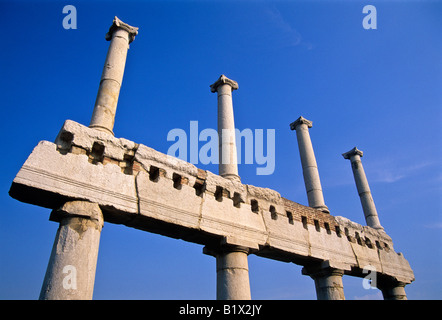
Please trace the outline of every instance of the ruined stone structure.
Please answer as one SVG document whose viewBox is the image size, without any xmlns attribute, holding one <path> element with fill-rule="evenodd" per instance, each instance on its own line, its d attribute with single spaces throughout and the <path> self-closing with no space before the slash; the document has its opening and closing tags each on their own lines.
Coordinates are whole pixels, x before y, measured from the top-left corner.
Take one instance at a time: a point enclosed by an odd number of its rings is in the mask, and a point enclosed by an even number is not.
<svg viewBox="0 0 442 320">
<path fill-rule="evenodd" d="M 324 201 L 318 170 L 309 133 L 312 122 L 301 117 L 289 126 L 296 131 L 309 205 L 308 207 L 282 197 L 277 191 L 241 183 L 237 168 L 232 95 L 239 85 L 223 75 L 211 86 L 211 91 L 218 94 L 218 131 L 220 135 L 220 159 L 231 159 L 221 163 L 217 175 L 143 145 L 121 138 L 114 137 L 113 128 L 118 97 L 122 81 L 128 46 L 135 38 L 137 30 L 116 18 L 105 39 L 111 40 L 91 122 L 88 127 L 67 119 L 54 142 L 42 141 L 36 146 L 14 179 L 9 194 L 17 200 L 52 209 L 50 220 L 58 222 L 59 226 L 39 299 L 92 299 L 100 235 L 105 221 L 204 245 L 203 252 L 216 258 L 217 299 L 251 299 L 248 270 L 248 255 L 253 254 L 268 258 L 304 266 L 302 273 L 311 277 L 315 283 L 318 299 L 344 299 L 342 275 L 364 277 L 363 269 L 369 266 L 377 271 L 377 287 L 382 290 L 385 299 L 406 299 L 404 286 L 414 281 L 413 272 L 403 254 L 395 252 L 392 240 L 381 226 L 361 163 L 362 152 L 355 148 L 342 156 L 350 160 L 367 223 L 365 227 L 342 217 L 331 215 Z M 76 267 L 76 288 L 65 288 L 66 266 Z"/>
</svg>

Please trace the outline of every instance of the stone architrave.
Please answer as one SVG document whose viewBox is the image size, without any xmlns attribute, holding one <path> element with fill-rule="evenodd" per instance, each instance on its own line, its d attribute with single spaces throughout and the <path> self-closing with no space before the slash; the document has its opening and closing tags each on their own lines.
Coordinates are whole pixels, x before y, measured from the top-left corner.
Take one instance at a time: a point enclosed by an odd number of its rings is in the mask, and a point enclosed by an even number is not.
<svg viewBox="0 0 442 320">
<path fill-rule="evenodd" d="M 34 149 L 14 179 L 9 194 L 18 201 L 57 210 L 66 201 L 82 200 L 99 205 L 107 222 L 120 224 L 140 230 L 156 233 L 215 248 L 224 247 L 220 240 L 225 237 L 227 246 L 221 252 L 228 252 L 234 246 L 241 246 L 249 249 L 249 254 L 255 254 L 272 259 L 292 262 L 303 265 L 307 262 L 330 261 L 330 266 L 343 270 L 349 275 L 361 276 L 360 270 L 369 265 L 373 266 L 378 274 L 408 284 L 414 281 L 414 274 L 406 258 L 394 249 L 393 241 L 383 230 L 360 225 L 346 218 L 327 214 L 284 198 L 275 190 L 257 187 L 221 177 L 182 161 L 171 161 L 169 156 L 146 146 L 121 138 L 117 138 L 69 120 L 62 127 L 55 143 L 41 141 Z"/>
</svg>

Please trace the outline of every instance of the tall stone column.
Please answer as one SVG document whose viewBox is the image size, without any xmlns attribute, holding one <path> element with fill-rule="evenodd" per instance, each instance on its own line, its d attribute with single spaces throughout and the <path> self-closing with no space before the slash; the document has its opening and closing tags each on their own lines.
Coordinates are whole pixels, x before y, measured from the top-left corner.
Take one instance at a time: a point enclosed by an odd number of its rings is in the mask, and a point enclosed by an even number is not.
<svg viewBox="0 0 442 320">
<path fill-rule="evenodd" d="M 238 90 L 238 84 L 237 82 L 227 78 L 225 75 L 221 75 L 219 79 L 215 83 L 210 86 L 212 92 L 218 92 L 218 124 L 219 146 L 219 175 L 225 178 L 239 181 L 240 179 L 238 174 L 236 141 L 235 136 L 235 129 L 232 96 L 233 90 Z"/>
<path fill-rule="evenodd" d="M 66 202 L 59 210 L 54 210 L 50 218 L 60 222 L 59 228 L 56 235 L 47 269 L 39 299 L 44 300 L 92 300 L 100 236 L 103 225 L 103 216 L 98 204 L 82 201 Z"/>
<path fill-rule="evenodd" d="M 296 132 L 302 167 L 304 180 L 308 199 L 309 206 L 322 211 L 322 212 L 329 213 L 329 209 L 325 204 L 316 160 L 312 144 L 309 133 L 309 130 L 312 126 L 312 122 L 300 116 L 297 120 L 290 124 L 291 130 L 296 130 Z"/>
<path fill-rule="evenodd" d="M 351 162 L 352 169 L 357 189 L 359 195 L 367 225 L 373 228 L 378 229 L 383 229 L 380 223 L 377 212 L 371 193 L 367 179 L 362 165 L 361 158 L 363 156 L 363 152 L 354 147 L 353 149 L 347 152 L 342 154 L 345 159 L 349 159 Z"/>
<path fill-rule="evenodd" d="M 108 133 L 113 135 L 113 130 L 117 105 L 124 72 L 127 54 L 130 44 L 138 33 L 138 29 L 127 24 L 115 17 L 113 23 L 105 37 L 106 40 L 111 41 L 108 51 L 102 74 L 94 109 L 89 127 Z"/>
<path fill-rule="evenodd" d="M 206 248 L 205 253 L 216 256 L 217 276 L 217 300 L 250 300 L 251 298 L 248 268 L 248 249 L 237 245 L 223 245 L 215 250 L 209 250 Z M 240 181 L 237 164 L 237 155 L 235 135 L 235 129 L 232 98 L 232 91 L 238 89 L 237 82 L 227 78 L 225 75 L 221 75 L 219 79 L 211 86 L 211 92 L 218 92 L 218 123 L 219 145 L 219 175 L 227 179 L 236 181 Z"/>
<path fill-rule="evenodd" d="M 344 292 L 343 287 L 342 277 L 344 273 L 342 270 L 330 268 L 326 268 L 313 270 L 305 267 L 301 270 L 304 275 L 309 275 L 315 281 L 315 285 L 317 297 L 318 300 L 345 300 Z"/>
</svg>

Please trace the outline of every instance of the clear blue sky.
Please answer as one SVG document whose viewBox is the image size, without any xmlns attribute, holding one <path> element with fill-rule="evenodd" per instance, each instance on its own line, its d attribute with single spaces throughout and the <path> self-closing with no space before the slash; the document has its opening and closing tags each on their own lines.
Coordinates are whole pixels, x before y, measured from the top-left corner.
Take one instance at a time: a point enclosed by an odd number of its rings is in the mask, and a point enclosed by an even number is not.
<svg viewBox="0 0 442 320">
<path fill-rule="evenodd" d="M 314 122 L 310 132 L 316 154 L 325 200 L 332 213 L 365 224 L 350 165 L 341 155 L 355 146 L 364 151 L 363 162 L 382 225 L 393 240 L 396 252 L 402 252 L 415 272 L 416 281 L 405 288 L 410 299 L 442 299 L 442 293 L 442 160 L 442 113 L 442 3 L 435 1 L 350 1 L 127 1 L 123 2 L 101 1 L 0 1 L 0 23 L 2 34 L 0 55 L 1 125 L 2 144 L 0 198 L 0 299 L 34 299 L 38 297 L 58 224 L 48 220 L 50 210 L 19 202 L 9 197 L 8 190 L 16 174 L 39 140 L 53 141 L 66 118 L 89 125 L 108 44 L 104 37 L 115 15 L 141 30 L 130 48 L 116 117 L 115 134 L 166 153 L 171 143 L 165 138 L 172 128 L 188 130 L 190 121 L 198 119 L 200 129 L 216 128 L 217 98 L 208 88 L 222 73 L 240 84 L 233 97 L 236 126 L 240 129 L 276 129 L 276 166 L 273 175 L 256 176 L 256 165 L 239 165 L 243 183 L 272 188 L 291 200 L 307 205 L 295 132 L 289 130 L 289 124 L 301 115 Z M 215 299 L 215 258 L 202 254 L 202 246 L 106 223 L 101 238 L 94 295 L 94 299 Z M 313 279 L 301 274 L 300 266 L 249 256 L 252 299 L 316 299 Z M 364 290 L 360 278 L 343 277 L 346 299 L 381 298 L 379 290 Z M 77 30 L 64 30 L 62 8 L 68 4 L 76 5 L 78 17 Z M 364 30 L 362 9 L 367 3 L 377 7 L 377 30 Z M 217 166 L 198 166 L 217 173 Z"/>
</svg>

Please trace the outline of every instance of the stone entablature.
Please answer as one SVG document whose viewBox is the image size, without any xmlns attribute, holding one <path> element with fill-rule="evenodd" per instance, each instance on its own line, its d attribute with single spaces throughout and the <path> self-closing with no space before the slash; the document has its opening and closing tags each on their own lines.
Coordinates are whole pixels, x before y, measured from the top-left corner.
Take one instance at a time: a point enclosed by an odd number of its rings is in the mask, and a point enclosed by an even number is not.
<svg viewBox="0 0 442 320">
<path fill-rule="evenodd" d="M 81 200 L 98 204 L 103 213 L 104 220 L 205 245 L 209 248 L 231 245 L 247 248 L 249 253 L 306 266 L 321 263 L 328 267 L 343 270 L 346 275 L 363 276 L 361 270 L 370 265 L 382 276 L 407 284 L 414 280 L 413 272 L 403 254 L 395 252 L 392 241 L 384 230 L 360 225 L 342 217 L 331 215 L 284 198 L 276 191 L 245 184 L 235 180 L 229 180 L 176 158 L 164 154 L 146 146 L 84 126 L 68 119 L 58 135 L 55 142 L 41 141 L 35 148 L 15 178 L 9 194 L 18 200 L 54 209 L 50 219 L 59 221 L 56 210 L 68 201 Z"/>
</svg>

